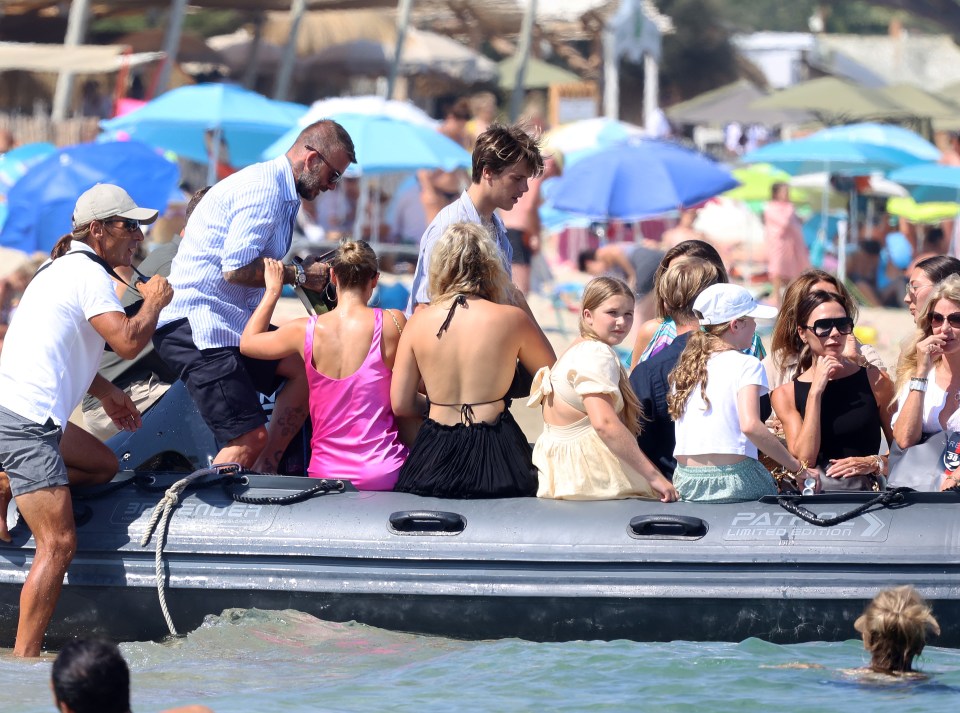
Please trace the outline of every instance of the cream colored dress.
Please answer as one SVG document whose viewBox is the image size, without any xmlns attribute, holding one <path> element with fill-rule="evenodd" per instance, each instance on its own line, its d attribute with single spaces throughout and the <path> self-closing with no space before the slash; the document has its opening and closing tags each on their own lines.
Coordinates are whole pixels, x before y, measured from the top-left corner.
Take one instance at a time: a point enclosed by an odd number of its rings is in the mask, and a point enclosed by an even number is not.
<svg viewBox="0 0 960 713">
<path fill-rule="evenodd" d="M 533 463 L 537 467 L 539 482 L 537 497 L 576 500 L 600 500 L 632 497 L 659 498 L 645 478 L 620 460 L 603 442 L 590 422 L 583 405 L 585 395 L 607 394 L 613 397 L 615 410 L 618 414 L 623 410 L 624 402 L 618 385 L 622 366 L 614 351 L 608 346 L 597 341 L 587 340 L 568 349 L 552 367 L 541 368 L 535 376 L 527 406 L 539 407 L 547 396 L 554 394 L 585 415 L 582 419 L 568 426 L 555 426 L 545 423 L 543 432 L 534 446 Z"/>
</svg>

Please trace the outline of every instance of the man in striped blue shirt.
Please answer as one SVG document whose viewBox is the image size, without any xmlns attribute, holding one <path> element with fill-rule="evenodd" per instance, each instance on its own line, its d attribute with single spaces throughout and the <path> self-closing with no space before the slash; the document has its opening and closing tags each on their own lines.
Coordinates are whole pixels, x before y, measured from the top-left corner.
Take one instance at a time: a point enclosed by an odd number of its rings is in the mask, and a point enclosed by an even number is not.
<svg viewBox="0 0 960 713">
<path fill-rule="evenodd" d="M 264 258 L 280 259 L 288 252 L 301 197 L 312 201 L 322 192 L 335 189 L 348 165 L 356 161 L 353 143 L 346 131 L 334 121 L 324 119 L 305 128 L 285 155 L 243 169 L 211 187 L 190 218 L 169 276 L 176 297 L 162 313 L 154 342 L 158 354 L 178 373 L 221 447 L 214 462 L 235 462 L 262 472 L 274 472 L 284 450 L 307 416 L 308 393 L 304 363 L 298 355 L 278 361 L 261 361 L 240 355 L 239 342 L 244 327 L 264 292 Z M 328 265 L 309 259 L 302 264 L 285 266 L 285 283 L 323 290 L 328 282 Z M 273 393 L 281 377 L 286 379 L 275 406 L 269 428 L 257 393 Z"/>
</svg>

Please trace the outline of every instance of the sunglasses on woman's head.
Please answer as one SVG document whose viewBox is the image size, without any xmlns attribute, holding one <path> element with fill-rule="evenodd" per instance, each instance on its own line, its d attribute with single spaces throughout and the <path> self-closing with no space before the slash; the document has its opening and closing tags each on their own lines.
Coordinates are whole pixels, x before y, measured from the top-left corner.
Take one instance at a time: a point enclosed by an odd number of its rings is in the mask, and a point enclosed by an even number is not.
<svg viewBox="0 0 960 713">
<path fill-rule="evenodd" d="M 819 338 L 824 338 L 829 336 L 835 327 L 840 335 L 848 335 L 852 333 L 854 326 L 854 321 L 850 316 L 839 318 L 829 318 L 816 320 L 812 325 L 802 325 L 803 328 L 811 331 Z"/>
<path fill-rule="evenodd" d="M 943 325 L 944 321 L 947 321 L 950 327 L 960 329 L 960 312 L 955 312 L 948 315 L 943 315 L 935 311 L 930 313 L 930 323 L 933 328 L 937 328 Z"/>
</svg>

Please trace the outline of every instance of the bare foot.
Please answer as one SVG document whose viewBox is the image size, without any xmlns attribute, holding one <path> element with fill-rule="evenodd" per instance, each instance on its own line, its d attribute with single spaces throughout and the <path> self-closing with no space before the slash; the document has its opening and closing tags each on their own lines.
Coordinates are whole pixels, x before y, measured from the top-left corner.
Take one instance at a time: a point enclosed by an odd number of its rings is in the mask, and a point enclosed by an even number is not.
<svg viewBox="0 0 960 713">
<path fill-rule="evenodd" d="M 11 542 L 12 540 L 7 528 L 6 518 L 9 504 L 12 497 L 8 476 L 4 472 L 0 471 L 0 541 Z"/>
</svg>

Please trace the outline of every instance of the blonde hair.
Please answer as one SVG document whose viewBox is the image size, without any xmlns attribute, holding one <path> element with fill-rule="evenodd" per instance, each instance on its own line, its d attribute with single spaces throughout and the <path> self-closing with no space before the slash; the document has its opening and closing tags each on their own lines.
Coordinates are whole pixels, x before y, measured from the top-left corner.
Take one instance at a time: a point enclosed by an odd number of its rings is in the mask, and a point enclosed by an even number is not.
<svg viewBox="0 0 960 713">
<path fill-rule="evenodd" d="M 498 247 L 486 229 L 477 223 L 460 222 L 449 226 L 434 247 L 430 260 L 428 293 L 433 304 L 442 303 L 459 294 L 478 296 L 498 304 L 512 304 L 512 289 Z"/>
<path fill-rule="evenodd" d="M 367 242 L 360 240 L 356 241 L 345 241 L 340 244 L 331 262 L 331 267 L 337 278 L 338 284 L 344 288 L 350 288 L 366 286 L 379 272 L 377 256 L 374 251 Z"/>
<path fill-rule="evenodd" d="M 934 310 L 934 306 L 940 299 L 945 299 L 960 305 L 960 275 L 949 275 L 941 282 L 936 285 L 926 303 L 922 308 L 916 323 L 917 328 L 912 338 L 904 349 L 897 369 L 895 393 L 899 393 L 904 385 L 915 375 L 918 359 L 917 344 L 932 334 L 931 315 Z M 938 364 L 942 357 L 938 356 L 934 361 L 934 365 Z"/>
<path fill-rule="evenodd" d="M 941 628 L 932 613 L 932 609 L 912 586 L 906 585 L 882 591 L 869 603 L 863 614 L 854 622 L 854 627 L 863 637 L 864 647 L 871 655 L 870 669 L 882 673 L 911 672 L 913 660 L 924 650 L 927 632 L 938 636 Z"/>
<path fill-rule="evenodd" d="M 671 392 L 667 397 L 668 412 L 675 421 L 680 419 L 684 413 L 691 393 L 699 385 L 702 398 L 707 408 L 711 405 L 706 393 L 708 378 L 707 363 L 712 355 L 732 348 L 721 338 L 730 328 L 731 322 L 719 325 L 709 325 L 691 333 L 686 346 L 674 368 L 668 376 Z"/>
<path fill-rule="evenodd" d="M 599 336 L 584 320 L 584 310 L 596 311 L 607 299 L 618 296 L 628 297 L 631 302 L 635 302 L 635 295 L 625 283 L 613 277 L 600 276 L 592 279 L 584 288 L 579 323 L 579 333 L 585 339 L 599 341 Z M 624 406 L 619 416 L 625 426 L 636 437 L 640 431 L 640 424 L 643 414 L 640 402 L 633 390 L 627 372 L 620 363 L 618 387 L 624 402 Z"/>
<path fill-rule="evenodd" d="M 722 270 L 710 261 L 696 257 L 683 257 L 673 261 L 663 273 L 655 287 L 655 299 L 662 308 L 664 317 L 672 318 L 676 324 L 680 325 L 688 323 L 696 319 L 692 306 L 695 299 L 706 287 L 726 281 Z"/>
</svg>

